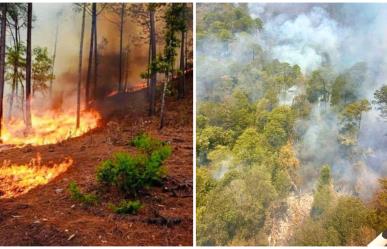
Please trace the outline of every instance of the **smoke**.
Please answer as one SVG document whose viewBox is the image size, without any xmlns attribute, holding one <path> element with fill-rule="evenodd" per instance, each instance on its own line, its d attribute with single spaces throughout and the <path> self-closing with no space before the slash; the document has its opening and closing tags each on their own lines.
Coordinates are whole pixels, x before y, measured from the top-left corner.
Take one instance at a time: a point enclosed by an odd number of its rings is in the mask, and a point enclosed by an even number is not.
<svg viewBox="0 0 387 249">
<path fill-rule="evenodd" d="M 242 78 L 243 83 L 253 85 L 256 90 L 248 92 L 253 101 L 261 97 L 260 88 L 261 81 L 259 73 L 254 79 L 246 78 L 241 70 L 252 61 L 251 48 L 254 43 L 260 46 L 263 50 L 256 54 L 261 62 L 266 62 L 274 59 L 294 65 L 299 65 L 303 73 L 308 76 L 314 70 L 324 68 L 332 71 L 333 79 L 339 74 L 345 72 L 358 63 L 363 61 L 366 71 L 357 70 L 361 67 L 352 68 L 351 74 L 358 78 L 358 86 L 355 90 L 358 97 L 367 99 L 371 102 L 376 89 L 385 84 L 387 76 L 387 36 L 385 25 L 387 18 L 387 4 L 316 4 L 312 3 L 298 4 L 286 4 L 250 3 L 248 5 L 251 16 L 262 18 L 264 26 L 263 30 L 247 34 L 238 34 L 230 45 L 213 38 L 200 41 L 197 50 L 197 77 L 198 101 L 216 94 L 220 89 L 211 89 L 215 83 L 226 76 Z M 301 140 L 296 141 L 295 147 L 302 164 L 300 174 L 303 179 L 303 188 L 310 190 L 313 186 L 322 165 L 327 164 L 331 165 L 334 178 L 338 191 L 354 193 L 365 199 L 370 198 L 373 190 L 377 188 L 377 179 L 387 176 L 387 135 L 387 122 L 383 122 L 375 108 L 362 116 L 360 132 L 354 154 L 350 156 L 338 140 L 340 125 L 340 116 L 326 104 L 319 102 L 312 106 L 312 111 L 308 118 L 297 121 L 296 128 Z M 291 104 L 295 96 L 305 91 L 296 86 L 287 90 L 279 96 L 280 104 Z M 256 63 L 249 67 L 249 74 L 254 75 L 253 69 L 259 72 L 261 66 Z"/>
<path fill-rule="evenodd" d="M 47 94 L 43 95 L 39 93 L 33 98 L 33 110 L 46 110 L 52 107 L 57 110 L 65 108 L 65 111 L 74 111 L 76 106 L 76 94 L 78 78 L 78 69 L 82 16 L 82 11 L 77 9 L 74 3 L 33 3 L 32 48 L 39 46 L 48 48 L 49 57 L 53 55 L 57 28 L 58 26 L 58 38 L 54 70 L 55 78 L 53 82 L 53 102 L 47 101 Z M 98 72 L 98 95 L 103 95 L 117 88 L 119 69 L 119 45 L 120 39 L 119 16 L 111 11 L 108 6 L 98 15 L 97 26 L 99 50 L 98 55 L 99 63 Z M 129 55 L 128 62 L 124 55 L 122 62 L 124 66 L 122 76 L 122 83 L 126 81 L 125 75 L 127 70 L 127 81 L 128 87 L 141 81 L 140 73 L 145 71 L 147 66 L 148 46 L 146 39 L 141 39 L 143 27 L 133 17 L 126 15 L 123 36 L 123 52 L 126 53 L 129 46 Z M 87 11 L 85 21 L 85 29 L 83 47 L 82 85 L 84 86 L 86 81 L 90 39 L 91 17 Z M 4 97 L 9 98 L 12 89 L 7 83 Z M 25 26 L 21 31 L 21 39 L 25 44 L 26 36 Z M 11 46 L 12 42 L 11 35 L 8 34 L 7 45 Z M 23 114 L 16 109 L 13 116 L 20 116 Z M 8 101 L 6 101 L 4 110 L 8 110 Z M 82 89 L 82 98 L 84 95 L 84 89 Z"/>
</svg>

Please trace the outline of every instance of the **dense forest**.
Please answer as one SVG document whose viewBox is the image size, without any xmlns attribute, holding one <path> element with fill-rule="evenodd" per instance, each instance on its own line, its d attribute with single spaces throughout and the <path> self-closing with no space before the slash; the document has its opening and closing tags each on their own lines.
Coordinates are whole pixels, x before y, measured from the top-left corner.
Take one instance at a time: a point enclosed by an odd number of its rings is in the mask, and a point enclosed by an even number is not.
<svg viewBox="0 0 387 249">
<path fill-rule="evenodd" d="M 26 246 L 157 245 L 192 245 L 192 153 L 193 52 L 192 3 L 91 3 L 0 3 L 0 10 L 0 240 L 0 245 Z"/>
<path fill-rule="evenodd" d="M 307 245 L 311 246 L 366 245 L 387 227 L 387 176 L 386 139 L 387 97 L 386 64 L 384 59 L 385 27 L 382 22 L 386 5 L 315 4 L 197 4 L 197 131 L 196 178 L 197 208 L 197 245 Z"/>
</svg>

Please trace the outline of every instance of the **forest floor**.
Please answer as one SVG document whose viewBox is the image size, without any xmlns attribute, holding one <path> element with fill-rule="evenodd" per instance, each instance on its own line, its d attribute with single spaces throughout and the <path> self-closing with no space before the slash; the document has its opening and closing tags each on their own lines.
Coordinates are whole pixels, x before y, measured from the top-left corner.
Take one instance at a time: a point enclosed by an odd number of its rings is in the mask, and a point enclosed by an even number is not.
<svg viewBox="0 0 387 249">
<path fill-rule="evenodd" d="M 104 125 L 79 137 L 70 139 L 59 144 L 8 149 L 0 153 L 0 161 L 10 160 L 14 163 L 27 163 L 39 153 L 43 162 L 60 162 L 66 157 L 71 157 L 74 162 L 70 168 L 47 184 L 38 186 L 27 193 L 10 199 L 0 199 L 0 245 L 27 246 L 65 246 L 85 245 L 92 246 L 129 246 L 192 245 L 193 219 L 192 179 L 193 175 L 192 164 L 193 143 L 192 112 L 192 90 L 188 93 L 186 99 L 177 101 L 174 96 L 166 99 L 166 126 L 159 132 L 159 117 L 148 117 L 144 90 L 133 93 L 127 93 L 112 97 L 104 103 L 100 103 L 100 111 L 104 117 Z M 144 131 L 169 143 L 173 149 L 172 155 L 165 163 L 168 173 L 163 186 L 153 187 L 145 191 L 138 197 L 143 205 L 137 215 L 122 215 L 113 213 L 108 207 L 108 203 L 118 203 L 122 197 L 113 190 L 102 193 L 102 201 L 94 206 L 86 206 L 71 199 L 68 190 L 69 183 L 74 179 L 82 191 L 97 191 L 100 187 L 96 180 L 96 169 L 101 161 L 110 158 L 114 152 L 121 151 L 136 153 L 136 149 L 127 144 L 138 133 Z M 121 106 L 121 110 L 115 110 L 116 103 Z"/>
</svg>

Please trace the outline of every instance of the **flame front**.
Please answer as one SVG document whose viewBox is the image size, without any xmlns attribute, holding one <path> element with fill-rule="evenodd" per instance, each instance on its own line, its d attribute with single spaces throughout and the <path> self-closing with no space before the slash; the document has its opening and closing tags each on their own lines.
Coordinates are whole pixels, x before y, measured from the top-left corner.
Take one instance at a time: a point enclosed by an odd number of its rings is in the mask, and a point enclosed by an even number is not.
<svg viewBox="0 0 387 249">
<path fill-rule="evenodd" d="M 69 158 L 64 159 L 61 163 L 48 165 L 42 165 L 39 153 L 36 158 L 31 159 L 30 163 L 21 165 L 11 164 L 10 161 L 4 161 L 2 166 L 0 166 L 0 198 L 10 198 L 18 196 L 26 193 L 37 186 L 46 184 L 65 171 L 73 164 L 73 160 Z"/>
<path fill-rule="evenodd" d="M 26 129 L 24 121 L 20 119 L 13 120 L 3 126 L 2 135 L 2 140 L 4 144 L 21 145 L 29 144 L 34 145 L 54 144 L 70 138 L 79 136 L 87 132 L 92 129 L 97 127 L 100 116 L 96 111 L 91 111 L 87 112 L 82 112 L 80 120 L 80 128 L 76 130 L 76 117 L 74 113 L 64 113 L 46 112 L 42 114 L 32 114 L 32 130 L 26 134 Z"/>
</svg>

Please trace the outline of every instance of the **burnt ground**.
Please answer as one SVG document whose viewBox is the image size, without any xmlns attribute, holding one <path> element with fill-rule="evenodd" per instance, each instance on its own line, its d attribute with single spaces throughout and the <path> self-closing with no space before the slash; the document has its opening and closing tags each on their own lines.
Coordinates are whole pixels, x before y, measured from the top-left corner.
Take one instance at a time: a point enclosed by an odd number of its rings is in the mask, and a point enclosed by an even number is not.
<svg viewBox="0 0 387 249">
<path fill-rule="evenodd" d="M 168 97 L 167 101 L 166 126 L 162 131 L 158 131 L 159 117 L 148 117 L 146 111 L 145 90 L 114 96 L 95 106 L 104 115 L 104 123 L 98 128 L 82 136 L 65 141 L 59 144 L 43 146 L 30 146 L 22 148 L 15 148 L 0 152 L 0 162 L 8 158 L 14 163 L 28 163 L 37 153 L 41 154 L 43 162 L 60 162 L 66 157 L 73 157 L 74 163 L 68 170 L 47 184 L 38 187 L 23 195 L 10 199 L 0 199 L 0 245 L 26 246 L 31 245 L 69 246 L 80 245 L 108 246 L 173 245 L 192 245 L 193 220 L 192 177 L 192 153 L 193 149 L 192 140 L 193 135 L 192 122 L 192 90 L 184 100 L 177 101 L 174 97 Z M 121 215 L 113 213 L 108 207 L 108 203 L 118 203 L 123 197 L 113 189 L 106 190 L 97 183 L 95 173 L 99 163 L 117 151 L 138 152 L 127 143 L 140 131 L 145 131 L 158 138 L 169 142 L 173 149 L 172 155 L 165 163 L 168 173 L 163 186 L 153 187 L 141 193 L 138 198 L 144 206 L 137 215 Z M 71 180 L 76 181 L 83 192 L 99 193 L 102 202 L 94 206 L 86 206 L 71 199 L 67 189 L 68 185 Z M 120 111 L 115 108 L 116 104 L 120 106 Z"/>
</svg>

